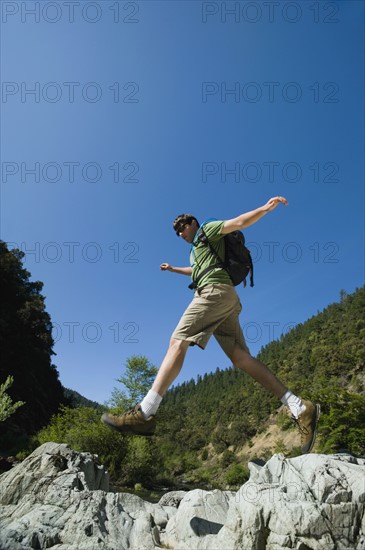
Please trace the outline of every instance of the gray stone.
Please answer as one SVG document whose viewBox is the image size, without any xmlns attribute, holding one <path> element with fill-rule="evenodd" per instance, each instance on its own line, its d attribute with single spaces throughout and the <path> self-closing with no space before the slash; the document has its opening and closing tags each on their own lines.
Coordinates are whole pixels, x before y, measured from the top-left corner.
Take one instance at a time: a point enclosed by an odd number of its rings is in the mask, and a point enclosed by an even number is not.
<svg viewBox="0 0 365 550">
<path fill-rule="evenodd" d="M 225 549 L 246 550 L 281 550 L 285 548 L 308 550 L 364 550 L 365 460 L 347 456 L 310 454 L 286 460 L 282 455 L 275 455 L 261 468 L 256 465 L 252 468 L 250 480 L 242 486 L 231 503 L 225 524 L 213 542 L 211 537 L 204 542 L 208 545 L 201 548 L 209 548 L 209 544 L 216 544 L 218 549 L 223 543 Z"/>
<path fill-rule="evenodd" d="M 161 506 L 145 502 L 137 496 L 128 494 L 107 492 L 109 487 L 109 477 L 103 466 L 99 465 L 95 456 L 88 453 L 77 453 L 65 445 L 47 443 L 39 448 L 20 464 L 0 477 L 0 549 L 16 550 L 52 548 L 66 550 L 125 550 L 149 550 L 155 548 L 156 531 L 163 529 L 166 525 L 170 516 Z"/>
<path fill-rule="evenodd" d="M 178 548 L 179 550 L 199 548 L 199 543 L 208 535 L 217 535 L 223 527 L 226 520 L 230 500 L 236 493 L 225 491 L 206 491 L 197 489 L 188 492 L 181 501 L 176 514 L 168 522 L 165 533 L 161 537 L 164 546 L 170 548 Z"/>
<path fill-rule="evenodd" d="M 151 504 L 132 494 L 109 492 L 109 476 L 94 454 L 75 452 L 66 445 L 48 443 L 38 448 L 25 460 L 0 476 L 0 550 L 56 549 L 65 550 L 154 550 L 163 547 L 179 550 L 282 550 L 287 548 L 298 550 L 365 550 L 365 459 L 345 455 L 329 455 L 311 454 L 289 459 L 275 454 L 265 465 L 250 463 L 250 478 L 237 493 L 226 491 L 177 491 L 165 494 L 157 504 Z"/>
<path fill-rule="evenodd" d="M 184 491 L 180 490 L 181 491 L 172 491 L 167 493 L 162 496 L 159 502 L 160 506 L 171 506 L 177 508 L 180 504 L 181 500 L 184 498 L 188 491 Z"/>
</svg>

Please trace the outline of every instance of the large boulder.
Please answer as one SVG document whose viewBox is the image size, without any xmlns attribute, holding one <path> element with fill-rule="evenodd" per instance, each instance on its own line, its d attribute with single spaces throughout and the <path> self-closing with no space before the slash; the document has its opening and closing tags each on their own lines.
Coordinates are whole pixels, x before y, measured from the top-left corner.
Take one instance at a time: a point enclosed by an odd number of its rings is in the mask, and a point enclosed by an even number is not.
<svg viewBox="0 0 365 550">
<path fill-rule="evenodd" d="M 207 536 L 200 548 L 219 548 L 241 550 L 281 550 L 288 548 L 299 550 L 365 550 L 365 459 L 358 459 L 348 455 L 323 455 L 311 454 L 285 460 L 284 455 L 274 455 L 263 467 L 250 462 L 250 480 L 242 486 L 231 501 L 225 524 L 216 537 Z"/>
<path fill-rule="evenodd" d="M 365 550 L 365 460 L 347 455 L 306 455 L 290 459 L 275 454 L 265 465 L 250 463 L 250 480 L 237 492 L 199 490 L 167 493 L 156 505 L 146 502 L 134 495 L 110 492 L 107 472 L 91 453 L 77 453 L 64 444 L 47 443 L 36 450 L 25 460 L 0 476 L 0 550 L 54 549 L 67 550 L 155 550 L 162 547 L 181 550 L 282 550 L 287 548 L 298 550 Z"/>
<path fill-rule="evenodd" d="M 54 548 L 65 550 L 120 550 L 127 549 L 136 550 L 153 549 L 160 530 L 164 528 L 169 518 L 168 512 L 161 506 L 151 504 L 132 494 L 109 492 L 109 479 L 104 467 L 97 463 L 97 458 L 89 453 L 77 453 L 64 444 L 46 443 L 36 450 L 22 463 L 0 476 L 0 550 L 16 550 Z"/>
<path fill-rule="evenodd" d="M 212 534 L 212 545 L 215 540 L 215 536 L 220 532 L 226 520 L 228 511 L 230 504 L 230 500 L 234 497 L 235 493 L 226 491 L 206 491 L 197 489 L 188 492 L 180 502 L 178 509 L 176 514 L 172 516 L 160 538 L 165 547 L 183 549 L 183 548 L 196 549 L 201 542 L 208 535 Z"/>
</svg>

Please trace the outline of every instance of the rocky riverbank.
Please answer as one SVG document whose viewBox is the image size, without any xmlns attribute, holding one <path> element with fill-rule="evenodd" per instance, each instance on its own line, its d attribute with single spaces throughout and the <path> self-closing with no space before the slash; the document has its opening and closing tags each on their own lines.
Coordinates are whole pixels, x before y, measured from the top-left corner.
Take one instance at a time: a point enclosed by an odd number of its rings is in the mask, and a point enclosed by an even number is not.
<svg viewBox="0 0 365 550">
<path fill-rule="evenodd" d="M 65 444 L 47 443 L 37 449 L 25 460 L 0 476 L 0 550 L 52 549 L 73 550 L 154 550 L 160 548 L 222 550 L 282 550 L 287 548 L 299 550 L 365 550 L 365 459 L 346 455 L 323 455 L 311 454 L 289 459 L 276 454 L 264 465 L 250 463 L 250 479 L 237 492 L 193 490 L 166 493 L 157 504 L 148 503 L 134 494 L 110 492 L 108 474 L 93 454 L 75 452 Z"/>
</svg>

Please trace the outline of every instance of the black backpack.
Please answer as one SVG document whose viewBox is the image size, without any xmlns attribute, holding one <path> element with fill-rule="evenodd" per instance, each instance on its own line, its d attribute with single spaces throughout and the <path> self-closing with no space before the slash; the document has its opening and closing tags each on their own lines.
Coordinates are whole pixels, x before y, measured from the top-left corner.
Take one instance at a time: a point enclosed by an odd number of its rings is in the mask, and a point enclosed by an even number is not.
<svg viewBox="0 0 365 550">
<path fill-rule="evenodd" d="M 244 287 L 246 287 L 246 277 L 250 274 L 250 286 L 254 287 L 253 276 L 253 264 L 250 252 L 245 245 L 245 239 L 243 233 L 238 230 L 232 232 L 224 235 L 225 251 L 225 257 L 223 262 L 217 252 L 209 242 L 202 226 L 199 231 L 198 240 L 202 242 L 208 246 L 211 253 L 215 256 L 219 262 L 203 270 L 193 282 L 189 286 L 190 289 L 195 289 L 203 276 L 213 269 L 220 267 L 226 270 L 235 286 L 243 282 Z"/>
</svg>

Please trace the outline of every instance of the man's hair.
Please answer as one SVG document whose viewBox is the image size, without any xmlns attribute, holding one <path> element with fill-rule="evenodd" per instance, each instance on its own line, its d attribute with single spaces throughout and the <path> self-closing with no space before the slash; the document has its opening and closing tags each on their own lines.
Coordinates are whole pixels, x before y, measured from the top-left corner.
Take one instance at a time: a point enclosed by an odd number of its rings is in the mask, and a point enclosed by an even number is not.
<svg viewBox="0 0 365 550">
<path fill-rule="evenodd" d="M 199 224 L 200 225 L 196 217 L 190 214 L 182 214 L 178 216 L 174 220 L 173 224 L 173 228 L 175 232 L 177 232 L 179 228 L 186 224 L 192 225 L 190 224 L 195 220 L 196 223 L 199 228 Z"/>
</svg>

